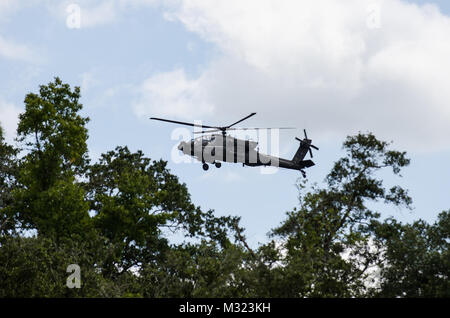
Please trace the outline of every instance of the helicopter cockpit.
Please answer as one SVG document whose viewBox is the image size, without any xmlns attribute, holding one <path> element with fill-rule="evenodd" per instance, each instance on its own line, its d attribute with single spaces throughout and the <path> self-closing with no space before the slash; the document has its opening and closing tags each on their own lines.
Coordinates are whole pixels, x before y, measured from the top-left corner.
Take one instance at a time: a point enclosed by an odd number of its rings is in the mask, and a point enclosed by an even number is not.
<svg viewBox="0 0 450 318">
<path fill-rule="evenodd" d="M 205 135 L 199 138 L 203 139 L 202 140 L 207 142 L 208 143 L 215 141 L 216 137 L 215 139 L 215 135 Z"/>
<path fill-rule="evenodd" d="M 203 136 L 192 139 L 192 143 L 193 142 L 196 144 L 201 144 L 202 146 L 206 146 L 211 143 L 215 141 L 216 140 L 216 136 L 212 135 L 203 135 Z"/>
</svg>

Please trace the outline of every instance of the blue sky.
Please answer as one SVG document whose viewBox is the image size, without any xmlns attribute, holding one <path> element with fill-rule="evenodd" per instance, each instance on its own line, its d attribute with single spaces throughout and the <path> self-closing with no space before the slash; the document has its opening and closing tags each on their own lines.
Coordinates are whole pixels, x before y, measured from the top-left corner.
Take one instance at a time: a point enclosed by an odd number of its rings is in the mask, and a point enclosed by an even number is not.
<svg viewBox="0 0 450 318">
<path fill-rule="evenodd" d="M 450 3 L 443 1 L 318 1 L 308 4 L 297 1 L 163 1 L 156 0 L 76 1 L 0 0 L 0 121 L 7 132 L 8 140 L 12 142 L 18 113 L 22 111 L 24 95 L 58 76 L 64 81 L 82 88 L 83 113 L 91 118 L 89 125 L 89 147 L 92 160 L 118 145 L 127 145 L 133 150 L 141 149 L 151 158 L 168 160 L 170 169 L 188 186 L 193 202 L 205 209 L 214 209 L 218 215 L 240 215 L 250 241 L 253 245 L 266 240 L 266 233 L 280 223 L 297 202 L 296 180 L 300 175 L 294 171 L 281 170 L 274 174 L 262 174 L 259 169 L 227 164 L 204 173 L 200 164 L 177 164 L 171 160 L 171 150 L 178 143 L 170 137 L 176 127 L 148 120 L 149 116 L 163 116 L 180 120 L 202 120 L 207 124 L 217 125 L 230 123 L 254 111 L 257 115 L 245 123 L 249 126 L 299 126 L 297 132 L 280 132 L 280 152 L 284 157 L 292 158 L 298 144 L 293 138 L 305 128 L 320 150 L 314 157 L 316 165 L 307 172 L 311 182 L 321 182 L 333 164 L 342 154 L 340 147 L 346 135 L 370 130 L 381 138 L 394 141 L 394 148 L 407 151 L 412 161 L 400 180 L 383 173 L 386 184 L 398 183 L 409 189 L 415 206 L 413 211 L 378 206 L 384 218 L 391 215 L 406 222 L 421 218 L 433 223 L 440 211 L 449 209 L 450 169 L 450 115 L 448 83 L 450 75 Z M 80 28 L 70 28 L 66 21 L 73 12 L 66 10 L 73 3 L 80 9 Z"/>
</svg>

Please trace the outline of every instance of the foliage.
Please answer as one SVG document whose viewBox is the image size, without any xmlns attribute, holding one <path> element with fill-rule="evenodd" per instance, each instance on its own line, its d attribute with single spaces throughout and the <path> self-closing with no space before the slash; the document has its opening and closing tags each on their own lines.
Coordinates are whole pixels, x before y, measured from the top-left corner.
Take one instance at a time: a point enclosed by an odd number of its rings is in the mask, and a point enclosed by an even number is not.
<svg viewBox="0 0 450 318">
<path fill-rule="evenodd" d="M 372 251 L 371 238 L 368 226 L 370 222 L 379 218 L 379 214 L 369 208 L 368 202 L 381 200 L 398 205 L 410 205 L 411 199 L 405 190 L 397 186 L 387 190 L 376 176 L 378 170 L 391 167 L 395 175 L 399 173 L 401 168 L 409 164 L 404 152 L 393 151 L 388 149 L 389 144 L 378 140 L 370 133 L 348 137 L 342 146 L 348 155 L 337 161 L 326 179 L 326 188 L 319 188 L 313 185 L 312 190 L 301 195 L 299 208 L 287 213 L 287 218 L 281 225 L 274 229 L 271 235 L 278 239 L 260 249 L 260 253 L 263 258 L 270 256 L 271 260 L 266 266 L 259 265 L 270 280 L 259 287 L 268 286 L 264 295 L 279 297 L 351 297 L 364 295 L 368 276 L 367 270 L 378 263 L 380 253 Z M 304 190 L 305 185 L 300 182 L 300 191 Z"/>
<path fill-rule="evenodd" d="M 101 274 L 98 261 L 107 257 L 111 250 L 102 240 L 88 241 L 64 240 L 57 243 L 51 239 L 43 237 L 8 237 L 1 240 L 0 255 L 0 297 L 109 297 L 120 296 L 124 293 L 119 285 L 105 279 Z M 69 274 L 66 268 L 71 264 L 78 264 L 81 269 L 81 288 L 68 288 L 66 284 Z"/>
<path fill-rule="evenodd" d="M 190 197 L 185 184 L 180 184 L 177 177 L 170 173 L 166 168 L 166 161 L 152 161 L 144 156 L 142 152 L 131 153 L 127 147 L 118 147 L 113 151 L 103 154 L 99 162 L 90 166 L 87 175 L 89 181 L 85 185 L 89 199 L 91 210 L 97 212 L 93 218 L 94 226 L 101 235 L 109 239 L 117 248 L 116 259 L 111 270 L 111 275 L 126 271 L 134 266 L 151 263 L 157 261 L 165 251 L 169 250 L 168 242 L 164 235 L 164 230 L 177 231 L 183 230 L 190 236 L 198 236 L 205 235 L 205 230 L 222 244 L 227 244 L 227 239 L 225 227 L 233 218 L 227 217 L 215 218 L 211 211 L 203 212 L 191 202 Z"/>
<path fill-rule="evenodd" d="M 17 130 L 19 149 L 7 144 L 0 126 L 0 297 L 446 297 L 450 296 L 449 275 L 450 212 L 442 212 L 434 225 L 420 220 L 411 224 L 402 224 L 394 219 L 380 220 L 380 213 L 372 208 L 374 201 L 409 208 L 412 202 L 406 190 L 398 186 L 387 188 L 378 173 L 389 168 L 395 176 L 410 162 L 405 153 L 390 149 L 390 144 L 379 140 L 371 133 L 349 136 L 342 145 L 347 154 L 338 160 L 325 179 L 323 187 L 299 182 L 299 205 L 287 214 L 285 220 L 270 233 L 271 241 L 253 250 L 247 243 L 239 217 L 215 216 L 212 210 L 205 211 L 192 203 L 187 187 L 167 169 L 167 162 L 146 157 L 142 151 L 132 152 L 124 145 L 101 155 L 96 163 L 90 164 L 87 150 L 88 118 L 81 115 L 80 91 L 55 78 L 53 82 L 40 86 L 38 93 L 29 93 L 25 99 L 25 111 L 20 116 Z M 69 264 L 78 264 L 81 269 L 81 289 L 66 287 Z M 186 241 L 174 245 L 168 238 L 171 232 L 183 233 Z"/>
<path fill-rule="evenodd" d="M 79 102 L 80 90 L 77 86 L 73 91 L 68 84 L 63 84 L 59 78 L 55 78 L 54 82 L 40 86 L 39 94 L 29 93 L 25 99 L 25 112 L 19 116 L 18 132 L 18 140 L 26 150 L 26 154 L 21 159 L 19 163 L 19 172 L 17 177 L 19 186 L 14 193 L 14 203 L 11 207 L 15 216 L 21 221 L 21 225 L 26 229 L 35 229 L 42 235 L 52 236 L 57 239 L 73 235 L 84 236 L 89 225 L 88 205 L 84 199 L 85 193 L 75 178 L 85 169 L 88 161 L 87 152 L 87 130 L 85 126 L 89 119 L 81 117 L 78 113 L 83 107 Z"/>
<path fill-rule="evenodd" d="M 17 157 L 18 150 L 7 144 L 4 140 L 2 128 L 0 126 L 0 235 L 10 232 L 15 230 L 15 224 L 17 220 L 14 220 L 14 216 L 9 213 L 6 208 L 12 204 L 13 202 L 12 192 L 16 185 L 17 167 Z"/>
<path fill-rule="evenodd" d="M 164 259 L 157 263 L 144 265 L 141 275 L 140 280 L 143 287 L 143 295 L 146 297 L 235 297 L 242 296 L 242 285 L 239 278 L 239 273 L 243 271 L 240 267 L 242 262 L 243 252 L 238 246 L 231 245 L 224 249 L 220 249 L 215 242 L 209 242 L 204 240 L 198 245 L 189 244 L 174 247 L 165 254 Z"/>
<path fill-rule="evenodd" d="M 380 265 L 382 278 L 379 291 L 376 291 L 375 295 L 386 297 L 450 297 L 450 254 L 449 250 L 450 240 L 450 211 L 445 211 L 440 214 L 435 224 L 430 225 L 420 219 L 412 224 L 402 224 L 391 218 L 382 223 L 374 222 L 373 226 L 380 245 L 384 247 L 383 263 Z"/>
</svg>

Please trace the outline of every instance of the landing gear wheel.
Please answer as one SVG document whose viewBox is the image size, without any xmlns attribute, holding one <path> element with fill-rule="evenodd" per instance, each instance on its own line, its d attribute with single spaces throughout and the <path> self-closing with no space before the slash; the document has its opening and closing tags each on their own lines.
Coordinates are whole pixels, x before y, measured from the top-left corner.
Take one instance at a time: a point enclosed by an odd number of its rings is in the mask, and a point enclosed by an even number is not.
<svg viewBox="0 0 450 318">
<path fill-rule="evenodd" d="M 221 167 L 221 163 L 219 162 L 215 162 L 215 166 L 216 168 L 220 168 Z"/>
<path fill-rule="evenodd" d="M 207 163 L 204 163 L 202 167 L 204 168 L 202 169 L 206 171 L 210 168 L 209 167 Z"/>
</svg>

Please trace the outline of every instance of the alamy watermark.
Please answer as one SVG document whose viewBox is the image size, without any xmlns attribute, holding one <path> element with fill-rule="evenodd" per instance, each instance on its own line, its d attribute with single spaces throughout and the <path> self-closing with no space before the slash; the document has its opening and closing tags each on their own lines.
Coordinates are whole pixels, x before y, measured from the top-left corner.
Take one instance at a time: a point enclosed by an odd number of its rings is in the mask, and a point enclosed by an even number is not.
<svg viewBox="0 0 450 318">
<path fill-rule="evenodd" d="M 66 271 L 67 273 L 71 273 L 67 278 L 66 282 L 66 286 L 71 289 L 76 288 L 81 288 L 81 270 L 79 265 L 77 264 L 70 264 L 69 266 L 68 264 Z"/>
<path fill-rule="evenodd" d="M 378 2 L 372 2 L 374 3 L 370 3 L 367 7 L 367 11 L 366 24 L 367 28 L 372 29 L 380 29 L 381 27 L 381 4 Z"/>
<path fill-rule="evenodd" d="M 80 29 L 81 27 L 81 7 L 77 4 L 76 3 L 72 3 L 67 6 L 66 9 L 67 16 L 66 21 L 66 26 L 70 29 Z"/>
</svg>

